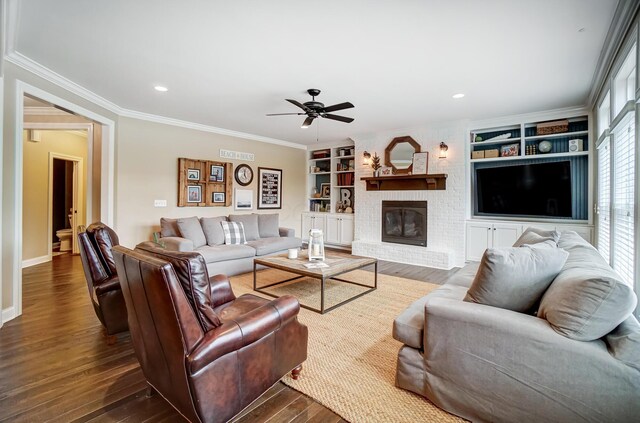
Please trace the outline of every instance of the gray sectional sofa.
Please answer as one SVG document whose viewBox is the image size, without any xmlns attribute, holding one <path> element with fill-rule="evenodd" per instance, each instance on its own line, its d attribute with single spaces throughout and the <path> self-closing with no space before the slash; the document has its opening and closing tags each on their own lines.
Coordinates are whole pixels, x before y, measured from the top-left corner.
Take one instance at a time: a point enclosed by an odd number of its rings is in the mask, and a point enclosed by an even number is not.
<svg viewBox="0 0 640 423">
<path fill-rule="evenodd" d="M 233 275 L 253 271 L 253 261 L 255 257 L 280 254 L 292 248 L 301 248 L 302 240 L 296 237 L 294 229 L 279 227 L 279 214 L 233 214 L 228 216 L 210 217 L 199 218 L 195 217 L 170 219 L 171 218 L 161 218 L 161 230 L 158 242 L 167 249 L 177 251 L 198 251 L 204 258 L 210 275 L 220 274 Z M 225 236 L 221 222 L 240 222 L 244 229 L 246 243 L 236 244 L 225 244 Z"/>
<path fill-rule="evenodd" d="M 404 344 L 398 353 L 396 385 L 426 397 L 442 409 L 475 422 L 627 422 L 640 420 L 640 324 L 631 313 L 638 301 L 632 289 L 607 264 L 595 249 L 574 232 L 550 233 L 532 230 L 524 233 L 515 248 L 485 252 L 482 262 L 469 264 L 457 273 L 444 285 L 414 303 L 394 321 L 393 337 Z M 562 256 L 554 261 L 562 263 L 557 276 L 550 273 L 546 261 L 539 258 L 551 255 Z M 527 264 L 518 264 L 517 255 L 535 257 Z M 493 282 L 508 275 L 500 290 Z M 533 289 L 523 288 L 531 279 L 539 285 Z M 515 311 L 509 308 L 527 307 L 534 304 L 528 311 Z M 516 266 L 505 274 L 505 263 Z M 523 302 L 515 293 L 531 296 Z M 539 248 L 551 248 L 556 250 L 544 251 Z"/>
</svg>

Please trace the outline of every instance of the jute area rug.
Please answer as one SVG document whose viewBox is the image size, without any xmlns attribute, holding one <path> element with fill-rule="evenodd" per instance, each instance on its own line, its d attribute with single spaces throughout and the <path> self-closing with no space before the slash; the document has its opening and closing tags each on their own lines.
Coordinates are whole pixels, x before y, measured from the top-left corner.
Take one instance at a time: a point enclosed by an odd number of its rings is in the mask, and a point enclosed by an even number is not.
<svg viewBox="0 0 640 423">
<path fill-rule="evenodd" d="M 432 405 L 427 399 L 395 387 L 395 373 L 397 354 L 402 344 L 392 338 L 392 322 L 411 303 L 438 287 L 433 284 L 384 275 L 378 275 L 378 289 L 323 315 L 304 309 L 300 310 L 299 321 L 308 326 L 309 334 L 308 356 L 299 379 L 295 381 L 287 375 L 282 381 L 287 385 L 311 397 L 350 422 L 458 422 L 464 421 Z M 269 289 L 280 295 L 287 293 L 296 296 L 301 303 L 319 308 L 319 280 L 305 279 Z M 351 296 L 357 291 L 367 289 L 339 282 L 329 282 L 326 293 L 328 307 Z M 236 295 L 251 293 L 259 295 L 252 290 L 253 276 L 251 272 L 231 278 L 233 288 Z M 259 286 L 285 279 L 293 275 L 282 271 L 270 269 L 258 272 Z M 373 272 L 357 270 L 339 277 L 361 283 L 373 284 Z"/>
</svg>

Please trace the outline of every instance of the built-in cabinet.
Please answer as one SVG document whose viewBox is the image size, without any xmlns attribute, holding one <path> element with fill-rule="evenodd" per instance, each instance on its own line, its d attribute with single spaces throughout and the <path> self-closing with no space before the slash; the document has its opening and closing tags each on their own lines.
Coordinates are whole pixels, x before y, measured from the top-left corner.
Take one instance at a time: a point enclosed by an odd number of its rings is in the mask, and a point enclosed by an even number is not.
<svg viewBox="0 0 640 423">
<path fill-rule="evenodd" d="M 556 224 L 549 222 L 505 222 L 491 221 L 469 220 L 466 224 L 466 260 L 471 261 L 479 261 L 487 248 L 511 247 L 524 231 L 531 227 L 545 230 L 570 231 L 574 231 L 586 240 L 591 243 L 593 236 L 593 227 L 589 225 Z"/>
<path fill-rule="evenodd" d="M 347 247 L 351 245 L 354 235 L 354 220 L 352 214 L 336 213 L 318 213 L 304 212 L 302 215 L 302 240 L 308 241 L 310 229 L 321 229 L 324 235 L 324 241 L 327 245 Z"/>
</svg>

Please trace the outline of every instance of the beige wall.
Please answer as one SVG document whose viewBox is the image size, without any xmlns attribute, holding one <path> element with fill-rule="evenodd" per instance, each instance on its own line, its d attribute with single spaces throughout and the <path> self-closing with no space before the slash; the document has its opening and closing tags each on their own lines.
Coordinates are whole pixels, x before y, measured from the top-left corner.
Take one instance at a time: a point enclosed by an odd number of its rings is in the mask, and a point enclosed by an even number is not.
<svg viewBox="0 0 640 423">
<path fill-rule="evenodd" d="M 306 167 L 304 150 L 171 126 L 121 117 L 118 122 L 116 162 L 116 227 L 122 244 L 131 248 L 142 241 L 151 239 L 153 231 L 159 230 L 160 217 L 215 216 L 249 212 L 235 212 L 232 207 L 177 207 L 178 184 L 177 179 L 178 157 L 207 160 L 220 160 L 219 148 L 256 154 L 254 162 L 230 161 L 236 166 L 241 163 L 248 163 L 254 171 L 254 181 L 245 188 L 254 190 L 254 213 L 280 213 L 280 226 L 293 227 L 300 235 L 301 215 L 305 202 Z M 283 193 L 281 210 L 257 210 L 257 170 L 258 166 L 283 169 Z M 168 208 L 154 208 L 154 199 L 167 200 Z M 234 188 L 240 187 L 234 180 Z"/>
<path fill-rule="evenodd" d="M 32 142 L 28 140 L 28 131 L 24 130 L 23 136 L 23 261 L 48 255 L 49 236 L 48 225 L 50 161 L 49 152 L 82 158 L 82 197 L 86 203 L 87 171 L 88 157 L 87 138 L 74 133 L 58 130 L 41 130 L 41 142 Z M 85 207 L 83 202 L 78 209 L 78 225 L 85 225 Z"/>
</svg>

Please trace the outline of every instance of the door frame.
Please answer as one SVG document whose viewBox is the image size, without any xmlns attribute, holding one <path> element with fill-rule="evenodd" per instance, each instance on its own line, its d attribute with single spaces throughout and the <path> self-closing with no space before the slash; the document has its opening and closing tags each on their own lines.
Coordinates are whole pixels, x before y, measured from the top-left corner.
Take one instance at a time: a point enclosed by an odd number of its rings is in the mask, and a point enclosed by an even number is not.
<svg viewBox="0 0 640 423">
<path fill-rule="evenodd" d="M 14 149 L 15 153 L 13 174 L 14 188 L 14 230 L 12 270 L 12 306 L 7 310 L 2 312 L 2 322 L 10 320 L 22 314 L 22 242 L 23 162 L 23 152 L 24 106 L 23 99 L 25 95 L 30 95 L 38 98 L 82 116 L 102 125 L 101 154 L 101 190 L 100 195 L 101 201 L 100 220 L 110 226 L 114 227 L 114 205 L 115 167 L 114 163 L 115 155 L 115 122 L 110 119 L 20 80 L 16 80 L 16 88 L 14 101 L 15 119 Z"/>
<path fill-rule="evenodd" d="M 78 232 L 78 224 L 86 225 L 87 205 L 90 201 L 90 195 L 85 199 L 82 194 L 84 181 L 82 177 L 83 171 L 83 158 L 54 152 L 49 152 L 49 167 L 48 190 L 48 237 L 48 256 L 50 261 L 52 258 L 52 240 L 51 236 L 53 224 L 52 220 L 53 208 L 53 163 L 54 159 L 59 159 L 73 162 L 73 195 L 72 206 L 74 210 L 71 223 L 72 231 L 72 254 L 78 254 L 77 236 Z M 77 211 L 80 206 L 84 200 L 85 211 L 79 223 Z"/>
</svg>

